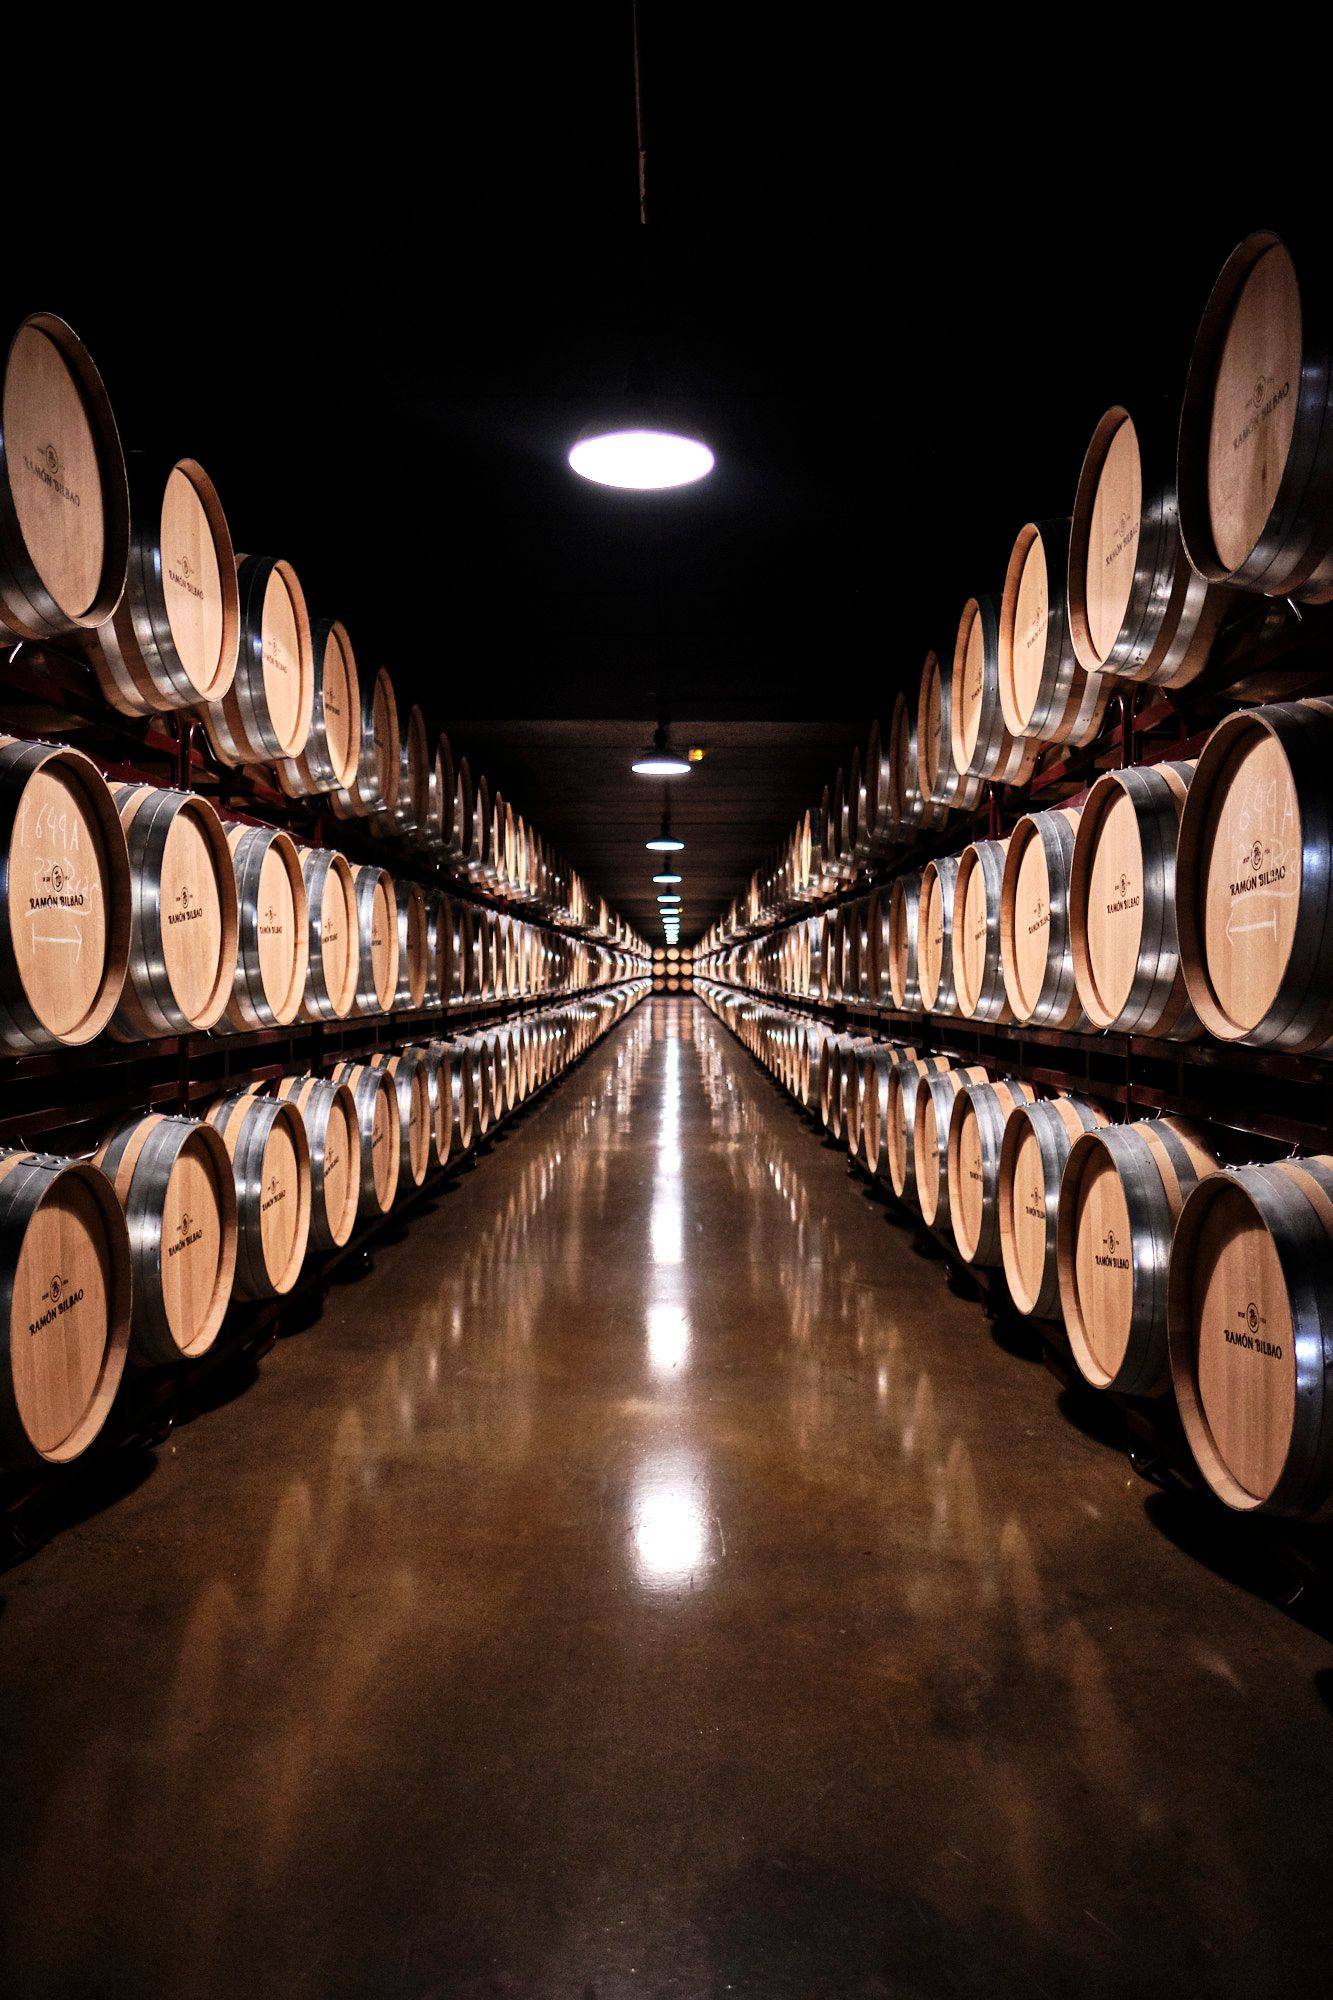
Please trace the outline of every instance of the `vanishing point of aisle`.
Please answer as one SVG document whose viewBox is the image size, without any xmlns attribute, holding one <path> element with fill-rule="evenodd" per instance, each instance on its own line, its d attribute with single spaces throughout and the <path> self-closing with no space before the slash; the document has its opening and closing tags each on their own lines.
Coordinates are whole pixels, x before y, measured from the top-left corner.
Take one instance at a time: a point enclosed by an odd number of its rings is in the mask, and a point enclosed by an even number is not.
<svg viewBox="0 0 1333 2000">
<path fill-rule="evenodd" d="M 326 1306 L 319 1322 L 283 1341 L 242 1393 L 171 1436 L 132 1488 L 4 1578 L 0 1814 L 0 1991 L 12 1996 L 442 2000 L 672 1996 L 1196 1995 L 1321 1990 L 1329 1962 L 1333 1776 L 1325 1643 L 1186 1550 L 1191 1503 L 1153 1495 L 1030 1358 L 1010 1353 L 702 1008 L 661 999 L 640 1011 Z"/>
</svg>

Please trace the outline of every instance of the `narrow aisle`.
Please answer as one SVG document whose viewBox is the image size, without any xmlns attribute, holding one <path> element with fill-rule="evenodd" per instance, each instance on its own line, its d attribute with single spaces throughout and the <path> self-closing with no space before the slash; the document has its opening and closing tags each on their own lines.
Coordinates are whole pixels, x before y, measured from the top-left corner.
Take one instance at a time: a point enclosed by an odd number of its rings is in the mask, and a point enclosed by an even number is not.
<svg viewBox="0 0 1333 2000">
<path fill-rule="evenodd" d="M 1046 1372 L 998 1347 L 977 1307 L 961 1301 L 700 1005 L 659 1000 L 644 1007 L 328 1303 L 320 1323 L 281 1344 L 245 1393 L 176 1434 L 137 1489 L 3 1578 L 0 1751 L 0 1991 L 17 1994 L 411 2000 L 866 1995 L 1257 1993 L 1314 1982 L 1333 1941 L 1321 1880 L 1332 1858 L 1326 1645 L 1196 1564 L 1153 1525 L 1126 1461 L 1067 1421 Z"/>
</svg>

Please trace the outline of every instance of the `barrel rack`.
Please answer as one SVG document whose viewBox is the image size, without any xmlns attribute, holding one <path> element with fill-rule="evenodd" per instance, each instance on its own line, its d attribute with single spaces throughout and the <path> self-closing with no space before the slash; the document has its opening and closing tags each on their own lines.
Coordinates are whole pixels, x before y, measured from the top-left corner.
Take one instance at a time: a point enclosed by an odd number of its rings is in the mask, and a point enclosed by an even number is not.
<svg viewBox="0 0 1333 2000">
<path fill-rule="evenodd" d="M 151 1110 L 198 1117 L 211 1101 L 246 1084 L 260 1085 L 294 1072 L 328 1075 L 335 1064 L 442 1030 L 450 1034 L 543 1015 L 602 989 L 594 985 L 511 998 L 481 999 L 233 1034 L 197 1033 L 125 1045 L 104 1035 L 87 1045 L 0 1056 L 0 1144 L 87 1157 L 110 1126 L 130 1113 Z M 334 846 L 350 858 L 384 865 L 456 902 L 504 913 L 551 934 L 627 951 L 598 936 L 594 925 L 554 919 L 532 900 L 502 895 L 414 849 L 399 863 L 397 843 L 372 837 L 362 821 L 336 819 L 319 796 L 291 798 L 254 769 L 233 770 L 214 759 L 202 728 L 186 710 L 137 721 L 108 707 L 85 660 L 54 645 L 19 642 L 0 655 L 0 732 L 68 743 L 86 752 L 109 778 L 198 792 L 230 820 L 281 827 L 309 847 Z M 179 1425 L 235 1391 L 282 1334 L 311 1322 L 328 1287 L 369 1269 L 372 1250 L 399 1237 L 405 1215 L 453 1184 L 575 1064 L 542 1083 L 499 1127 L 401 1197 L 389 1215 L 360 1224 L 341 1250 L 310 1254 L 292 1291 L 261 1303 L 233 1302 L 221 1335 L 205 1357 L 168 1366 L 128 1371 L 108 1422 L 86 1454 L 56 1476 L 42 1470 L 0 1475 L 0 1569 L 24 1558 L 62 1526 L 96 1511 L 134 1483 L 134 1468 Z M 646 980 L 652 960 L 634 951 Z"/>
</svg>

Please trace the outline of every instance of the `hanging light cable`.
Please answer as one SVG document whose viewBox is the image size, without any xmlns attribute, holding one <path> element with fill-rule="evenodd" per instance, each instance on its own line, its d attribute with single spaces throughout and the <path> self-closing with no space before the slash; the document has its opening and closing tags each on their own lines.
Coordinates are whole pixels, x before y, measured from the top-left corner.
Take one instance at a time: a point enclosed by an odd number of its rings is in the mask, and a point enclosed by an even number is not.
<svg viewBox="0 0 1333 2000">
<path fill-rule="evenodd" d="M 575 472 L 592 482 L 630 490 L 661 490 L 692 483 L 710 474 L 715 464 L 714 453 L 701 439 L 654 423 L 639 422 L 586 430 L 569 451 L 568 462 Z M 647 154 L 643 108 L 638 9 L 637 0 L 632 0 L 633 75 L 636 142 L 636 172 L 639 224 L 647 230 Z"/>
</svg>

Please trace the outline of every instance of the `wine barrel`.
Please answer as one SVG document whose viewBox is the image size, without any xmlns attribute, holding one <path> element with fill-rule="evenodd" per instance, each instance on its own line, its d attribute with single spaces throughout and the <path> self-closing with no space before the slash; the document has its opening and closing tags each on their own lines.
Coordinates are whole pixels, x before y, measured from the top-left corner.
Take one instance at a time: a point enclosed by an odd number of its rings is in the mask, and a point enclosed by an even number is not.
<svg viewBox="0 0 1333 2000">
<path fill-rule="evenodd" d="M 900 838 L 891 803 L 891 768 L 886 739 L 882 735 L 879 720 L 871 724 L 863 767 L 863 781 L 865 792 L 863 819 L 866 837 L 873 856 L 883 856 Z M 803 822 L 802 843 L 807 849 L 814 839 L 809 814 Z"/>
<path fill-rule="evenodd" d="M 401 748 L 398 713 L 392 683 L 387 671 L 381 668 L 371 680 L 359 679 L 359 715 L 355 772 L 350 784 L 330 793 L 330 803 L 335 814 L 343 819 L 364 818 L 394 806 L 400 778 Z"/>
<path fill-rule="evenodd" d="M 353 1093 L 360 1136 L 360 1167 L 359 1212 L 362 1219 L 376 1219 L 390 1212 L 398 1191 L 401 1149 L 401 1122 L 394 1080 L 383 1070 L 366 1063 L 340 1062 L 332 1072 L 334 1080 L 346 1083 Z"/>
<path fill-rule="evenodd" d="M 990 1022 L 1006 1022 L 1012 1019 L 1004 984 L 1000 939 L 1003 875 L 1009 840 L 981 840 L 966 848 L 959 858 L 952 902 L 952 939 L 951 958 L 957 1012 L 965 1018 Z"/>
<path fill-rule="evenodd" d="M 424 819 L 420 819 L 412 844 L 441 860 L 450 850 L 455 797 L 455 780 L 452 753 L 447 735 L 442 733 L 437 737 L 431 765 Z"/>
<path fill-rule="evenodd" d="M 920 903 L 922 882 L 921 871 L 897 877 L 891 885 L 887 969 L 891 1001 L 895 1010 L 912 1013 L 920 1011 L 922 1005 L 919 978 Z"/>
<path fill-rule="evenodd" d="M 948 818 L 948 808 L 930 799 L 922 792 L 916 705 L 901 691 L 895 698 L 890 728 L 888 795 L 890 821 L 905 835 L 939 826 Z"/>
<path fill-rule="evenodd" d="M 938 1055 L 906 1060 L 891 1072 L 888 1080 L 885 1153 L 890 1185 L 899 1199 L 912 1204 L 916 1198 L 916 1165 L 914 1141 L 917 1103 L 923 1081 L 927 1076 L 952 1067 L 948 1056 Z"/>
<path fill-rule="evenodd" d="M 1203 577 L 1271 596 L 1323 603 L 1333 596 L 1333 330 L 1322 258 L 1316 256 L 1299 274 L 1289 247 L 1271 231 L 1248 235 L 1232 252 L 1213 287 L 1195 338 L 1182 404 L 1177 471 L 1181 531 L 1192 563 Z"/>
<path fill-rule="evenodd" d="M 475 1143 L 479 1145 L 500 1118 L 500 1090 L 495 1068 L 495 1049 L 482 1033 L 473 1033 L 465 1039 L 466 1057 L 472 1068 Z"/>
<path fill-rule="evenodd" d="M 113 615 L 125 587 L 130 541 L 129 500 L 125 464 L 116 425 L 100 374 L 74 330 L 53 314 L 36 313 L 22 321 L 9 345 L 0 392 L 0 626 L 20 639 L 43 640 L 103 625 Z"/>
<path fill-rule="evenodd" d="M 1069 933 L 1069 884 L 1075 840 L 1080 816 L 1078 810 L 1061 808 L 1023 817 L 1010 837 L 1001 890 L 1001 960 L 1007 1001 L 1016 1020 L 1059 1029 L 1078 1028 L 1082 1019 Z"/>
<path fill-rule="evenodd" d="M 307 744 L 313 711 L 313 667 L 311 631 L 304 595 L 291 564 L 279 559 L 246 555 L 238 564 L 240 627 L 235 675 L 219 699 L 203 703 L 200 710 L 211 745 L 219 760 L 232 767 L 299 757 Z"/>
<path fill-rule="evenodd" d="M 393 1005 L 397 1009 L 418 1009 L 425 1005 L 432 964 L 432 955 L 425 894 L 417 883 L 399 881 L 395 886 L 398 951 L 397 983 Z"/>
<path fill-rule="evenodd" d="M 92 1165 L 14 1151 L 0 1157 L 0 1256 L 4 1309 L 0 1319 L 0 1459 L 10 1467 L 69 1462 L 87 1449 L 103 1427 L 124 1370 L 131 1329 L 131 1262 L 126 1220 L 107 1178 Z"/>
<path fill-rule="evenodd" d="M 455 790 L 453 816 L 447 859 L 465 873 L 473 816 L 473 795 L 470 768 L 466 756 L 460 756 L 455 762 Z"/>
<path fill-rule="evenodd" d="M 919 688 L 916 731 L 919 766 L 919 787 L 922 799 L 951 810 L 967 810 L 977 805 L 984 779 L 959 764 L 955 756 L 952 724 L 953 675 L 944 671 L 938 655 L 932 650 L 926 655 Z"/>
<path fill-rule="evenodd" d="M 834 1140 L 841 1140 L 843 1133 L 844 1094 L 843 1089 L 843 1063 L 853 1038 L 847 1034 L 835 1033 L 827 1037 L 820 1049 L 820 1078 L 819 1101 L 821 1124 Z"/>
<path fill-rule="evenodd" d="M 432 763 L 423 713 L 414 703 L 408 711 L 405 723 L 400 719 L 398 779 L 392 798 L 383 800 L 371 816 L 371 831 L 380 836 L 405 841 L 415 837 L 428 820 Z"/>
<path fill-rule="evenodd" d="M 941 1068 L 923 1074 L 915 1098 L 912 1138 L 916 1203 L 926 1225 L 946 1235 L 950 1226 L 947 1160 L 949 1131 L 954 1098 L 968 1083 L 987 1083 L 989 1075 L 983 1066 L 967 1068 Z"/>
<path fill-rule="evenodd" d="M 1202 577 L 1188 561 L 1181 538 L 1172 458 L 1174 441 L 1163 425 L 1141 431 L 1127 409 L 1117 404 L 1105 413 L 1094 432 L 1079 476 L 1068 549 L 1068 604 L 1071 638 L 1079 663 L 1088 673 L 1111 673 L 1122 679 L 1178 688 L 1195 679 L 1207 663 L 1222 624 L 1237 602 L 1237 594 Z"/>
<path fill-rule="evenodd" d="M 235 873 L 226 834 L 212 806 L 195 794 L 124 784 L 111 787 L 127 841 L 132 891 L 131 945 L 127 977 L 110 1026 L 112 1034 L 124 1042 L 191 1032 L 216 1026 L 232 994 L 237 967 L 238 917 Z"/>
<path fill-rule="evenodd" d="M 126 589 L 110 620 L 87 633 L 84 644 L 105 699 L 124 714 L 146 716 L 223 698 L 234 680 L 239 646 L 239 600 L 236 560 L 226 520 L 214 484 L 195 459 L 180 459 L 165 470 L 135 458 L 130 464 L 131 532 Z"/>
<path fill-rule="evenodd" d="M 863 1091 L 863 1073 L 866 1059 L 876 1045 L 871 1037 L 857 1036 L 851 1038 L 843 1056 L 841 1068 L 842 1112 L 842 1138 L 853 1161 L 860 1161 L 862 1144 L 862 1121 L 865 1101 Z"/>
<path fill-rule="evenodd" d="M 284 833 L 273 828 L 233 825 L 226 830 L 235 873 L 238 914 L 238 942 L 234 984 L 226 1011 L 218 1026 L 240 1031 L 291 1024 L 299 1014 L 306 989 L 311 925 L 301 859 L 294 842 Z"/>
<path fill-rule="evenodd" d="M 1041 745 L 1031 738 L 1011 735 L 1006 726 L 1000 691 L 1000 601 L 993 596 L 968 598 L 963 608 L 956 637 L 951 674 L 950 722 L 952 755 L 957 768 L 994 783 L 1025 784 L 1031 776 Z"/>
<path fill-rule="evenodd" d="M 995 1267 L 1001 1263 L 1000 1166 L 1003 1142 L 1008 1123 L 1019 1105 L 1032 1103 L 1036 1095 L 1030 1086 L 1008 1077 L 994 1081 L 968 1083 L 954 1098 L 949 1120 L 946 1147 L 949 1218 L 956 1247 L 962 1259 L 972 1267 Z"/>
<path fill-rule="evenodd" d="M 865 1051 L 862 1058 L 860 1098 L 861 1157 L 871 1176 L 883 1180 L 888 1180 L 889 1090 L 891 1076 L 895 1070 L 916 1059 L 916 1050 L 896 1042 L 873 1042 Z"/>
<path fill-rule="evenodd" d="M 1020 1314 L 1043 1319 L 1058 1319 L 1061 1313 L 1057 1258 L 1057 1225 L 1061 1179 L 1070 1148 L 1079 1135 L 1107 1124 L 1104 1114 L 1078 1097 L 1064 1096 L 1019 1105 L 1004 1127 L 999 1174 L 999 1224 L 1003 1267 L 1013 1302 Z"/>
<path fill-rule="evenodd" d="M 448 1061 L 448 1082 L 451 1098 L 452 1124 L 452 1151 L 460 1157 L 465 1157 L 473 1150 L 477 1137 L 474 1090 L 475 1069 L 465 1040 L 456 1039 L 439 1043 L 442 1054 L 441 1068 L 438 1072 L 439 1088 L 443 1092 L 446 1080 L 444 1058 Z"/>
<path fill-rule="evenodd" d="M 213 1346 L 230 1303 L 237 1259 L 238 1220 L 234 1177 L 226 1148 L 216 1129 L 190 1118 L 152 1114 L 130 1118 L 104 1142 L 93 1158 L 112 1183 L 126 1216 L 132 1269 L 132 1357 L 145 1364 L 167 1364 L 200 1357 Z"/>
<path fill-rule="evenodd" d="M 424 895 L 426 938 L 425 944 L 426 976 L 423 1004 L 428 1007 L 439 1008 L 448 1006 L 452 988 L 452 947 L 453 921 L 450 900 L 440 890 L 428 889 Z M 402 940 L 400 932 L 400 962 L 402 954 Z"/>
<path fill-rule="evenodd" d="M 341 1248 L 350 1238 L 355 1225 L 360 1197 L 361 1137 L 355 1099 L 348 1084 L 307 1074 L 283 1077 L 276 1085 L 276 1097 L 295 1106 L 303 1121 L 310 1155 L 311 1191 L 310 1248 L 325 1252 Z"/>
<path fill-rule="evenodd" d="M 958 856 L 946 856 L 930 861 L 922 872 L 918 918 L 918 979 L 921 1007 L 928 1013 L 950 1014 L 957 1011 L 953 954 L 953 918 L 959 863 Z"/>
<path fill-rule="evenodd" d="M 1164 763 L 1104 773 L 1094 785 L 1081 812 L 1072 858 L 1069 888 L 1069 929 L 1076 986 L 1083 1011 L 1095 1026 L 1136 1034 L 1185 1038 L 1198 1033 L 1198 1023 L 1188 1004 L 1176 926 L 1176 851 L 1179 822 L 1194 768 L 1192 763 Z"/>
<path fill-rule="evenodd" d="M 308 1247 L 312 1207 L 310 1155 L 303 1118 L 293 1104 L 243 1090 L 219 1100 L 208 1111 L 208 1122 L 220 1132 L 232 1162 L 237 1206 L 237 1250 L 235 1289 L 239 1298 L 257 1300 L 288 1294 L 298 1280 Z"/>
<path fill-rule="evenodd" d="M 439 1039 L 433 1039 L 419 1046 L 425 1064 L 430 1110 L 432 1163 L 441 1168 L 447 1164 L 454 1144 L 453 1082 L 454 1059 L 449 1044 Z"/>
<path fill-rule="evenodd" d="M 76 750 L 0 737 L 0 853 L 4 858 L 7 892 L 0 900 L 0 1046 L 16 1055 L 53 1044 L 85 1044 L 106 1026 L 121 995 L 130 953 L 132 895 L 125 835 L 111 793 L 92 761 Z"/>
<path fill-rule="evenodd" d="M 1009 560 L 1001 602 L 999 641 L 1000 698 L 1005 724 L 1012 735 L 1077 745 L 1087 744 L 1097 732 L 1110 691 L 1101 675 L 1085 673 L 1074 652 L 1066 605 L 1069 522 L 1028 523 L 1019 533 Z"/>
<path fill-rule="evenodd" d="M 1209 1486 L 1231 1509 L 1326 1519 L 1333 1507 L 1333 1424 L 1329 1420 L 1330 1385 L 1333 1381 L 1333 1159 L 1325 1155 L 1235 1170 L 1203 1181 L 1188 1197 L 1176 1228 L 1168 1288 L 1169 1353 L 1176 1399 L 1192 1454 Z"/>
<path fill-rule="evenodd" d="M 310 730 L 299 757 L 277 759 L 275 769 L 281 788 L 291 797 L 327 794 L 354 782 L 359 757 L 360 683 L 354 654 L 346 628 L 337 620 L 315 620 L 311 624 L 312 706 Z"/>
<path fill-rule="evenodd" d="M 377 1051 L 370 1058 L 371 1066 L 383 1070 L 392 1077 L 395 1089 L 399 1126 L 399 1188 L 422 1186 L 431 1162 L 434 1135 L 428 1071 L 423 1050 L 409 1047 L 401 1052 Z"/>
<path fill-rule="evenodd" d="M 1167 1278 L 1173 1231 L 1185 1199 L 1198 1182 L 1219 1171 L 1216 1159 L 1199 1132 L 1178 1118 L 1164 1118 L 1084 1133 L 1071 1146 L 1061 1183 L 1057 1224 L 1057 1262 L 1063 1317 L 1074 1358 L 1082 1376 L 1095 1387 L 1141 1396 L 1157 1395 L 1168 1384 Z"/>
<path fill-rule="evenodd" d="M 370 864 L 353 865 L 352 874 L 356 900 L 359 966 L 356 999 L 358 1013 L 387 1013 L 393 1009 L 398 983 L 399 942 L 396 891 L 390 874 Z"/>
<path fill-rule="evenodd" d="M 331 849 L 300 850 L 307 901 L 309 932 L 306 982 L 302 1012 L 307 1020 L 343 1019 L 350 1013 L 357 992 L 360 958 L 356 890 L 351 868 L 342 855 Z"/>
<path fill-rule="evenodd" d="M 1328 781 L 1333 762 L 1333 711 L 1318 702 L 1296 702 L 1234 713 L 1218 725 L 1203 748 L 1181 817 L 1177 857 L 1177 921 L 1181 958 L 1190 1001 L 1206 1029 L 1221 1039 L 1292 1050 L 1315 1050 L 1333 1043 L 1333 886 L 1328 858 L 1333 849 L 1333 794 Z"/>
</svg>

